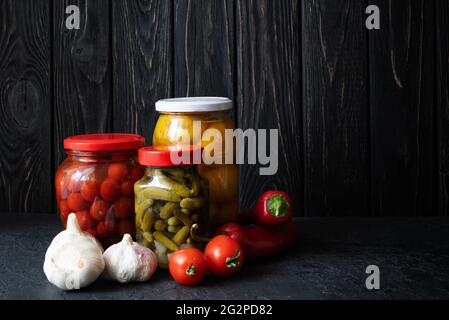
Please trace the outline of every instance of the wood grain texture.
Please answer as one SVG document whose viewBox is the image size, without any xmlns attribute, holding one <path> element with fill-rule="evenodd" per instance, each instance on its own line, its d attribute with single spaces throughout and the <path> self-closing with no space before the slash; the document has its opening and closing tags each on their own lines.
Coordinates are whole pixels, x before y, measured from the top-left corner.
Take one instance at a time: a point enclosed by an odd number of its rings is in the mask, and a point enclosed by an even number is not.
<svg viewBox="0 0 449 320">
<path fill-rule="evenodd" d="M 378 5 L 381 11 L 381 29 L 370 33 L 369 57 L 370 61 L 370 84 L 372 191 L 372 210 L 374 215 L 394 216 L 401 215 L 435 215 L 436 194 L 434 144 L 434 103 L 433 99 L 434 59 L 434 1 L 397 1 L 377 0 L 370 3 Z"/>
<path fill-rule="evenodd" d="M 174 0 L 175 17 L 174 28 L 174 62 L 175 96 L 224 96 L 232 99 L 234 95 L 234 49 L 235 37 L 234 30 L 234 0 Z"/>
<path fill-rule="evenodd" d="M 240 196 L 242 208 L 248 207 L 254 203 L 262 191 L 271 188 L 277 188 L 290 192 L 294 201 L 297 205 L 297 214 L 302 216 L 302 143 L 301 77 L 300 2 L 296 0 L 282 1 L 260 0 L 238 0 L 236 4 L 237 64 L 237 113 L 238 126 L 243 129 L 253 128 L 278 129 L 280 138 L 278 151 L 279 169 L 276 176 L 259 176 L 259 167 L 255 165 L 245 165 L 240 168 Z"/>
<path fill-rule="evenodd" d="M 438 120 L 437 124 L 438 134 L 437 138 L 438 144 L 438 165 L 439 199 L 439 214 L 449 216 L 449 30 L 449 2 L 445 0 L 436 0 L 436 101 Z"/>
<path fill-rule="evenodd" d="M 63 140 L 69 136 L 77 134 L 110 132 L 112 123 L 110 42 L 110 0 L 64 0 L 53 2 L 53 39 L 54 109 L 54 122 L 55 166 L 57 167 L 64 158 Z M 68 16 L 65 12 L 67 5 L 79 5 L 81 21 L 79 30 L 68 30 L 64 24 Z"/>
<path fill-rule="evenodd" d="M 329 1 L 307 0 L 303 2 L 302 16 L 303 36 L 302 48 L 303 54 L 303 71 L 304 147 L 304 177 L 305 203 L 307 215 L 314 216 L 353 216 L 369 214 L 369 168 L 368 126 L 367 44 L 367 35 L 363 19 L 365 7 L 362 1 Z"/>
<path fill-rule="evenodd" d="M 49 2 L 45 0 L 30 0 L 8 1 L 0 1 L 0 186 L 0 211 L 21 212 L 49 212 L 52 206 L 51 189 L 51 131 L 51 89 L 50 66 L 50 9 Z"/>
<path fill-rule="evenodd" d="M 119 0 L 113 1 L 112 8 L 113 26 L 112 30 L 113 46 L 113 61 L 114 79 L 113 83 L 114 131 L 139 133 L 146 137 L 148 144 L 151 144 L 153 131 L 157 116 L 153 105 L 157 100 L 173 96 L 172 19 L 172 6 L 170 2 L 165 0 L 149 1 L 131 1 Z"/>
</svg>

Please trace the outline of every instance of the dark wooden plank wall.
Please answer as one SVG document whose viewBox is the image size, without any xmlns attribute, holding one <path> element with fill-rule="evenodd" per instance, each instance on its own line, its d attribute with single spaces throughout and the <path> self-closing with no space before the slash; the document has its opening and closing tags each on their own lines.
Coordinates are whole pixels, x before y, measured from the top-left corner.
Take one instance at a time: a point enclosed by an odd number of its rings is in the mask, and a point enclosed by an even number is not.
<svg viewBox="0 0 449 320">
<path fill-rule="evenodd" d="M 303 37 L 302 49 L 303 55 L 303 72 L 304 148 L 305 178 L 304 183 L 306 212 L 310 215 L 340 215 L 343 211 L 348 215 L 369 215 L 369 166 L 368 155 L 369 138 L 368 77 L 367 32 L 363 15 L 366 7 L 362 1 L 342 1 L 304 1 L 302 13 Z"/>
<path fill-rule="evenodd" d="M 372 202 L 373 215 L 414 215 L 418 214 L 431 215 L 436 212 L 435 201 L 435 184 L 434 117 L 434 82 L 434 1 L 424 0 L 396 1 L 379 0 L 371 2 L 383 8 L 383 28 L 378 32 L 370 33 L 370 45 L 369 49 L 370 67 L 371 152 Z"/>
<path fill-rule="evenodd" d="M 296 202 L 298 215 L 316 216 L 447 215 L 449 210 L 449 138 L 448 0 L 282 0 L 132 0 L 21 0 L 0 2 L 0 211 L 49 212 L 53 210 L 52 183 L 54 171 L 64 156 L 62 142 L 66 136 L 80 133 L 113 131 L 142 133 L 151 142 L 155 119 L 154 102 L 163 97 L 205 95 L 229 96 L 236 102 L 235 119 L 240 128 L 278 128 L 280 133 L 279 175 L 271 177 L 258 177 L 258 166 L 242 166 L 240 172 L 240 195 L 242 207 L 250 206 L 262 189 L 277 187 L 291 192 Z M 365 8 L 370 4 L 379 5 L 381 12 L 381 30 L 369 31 L 365 28 Z M 65 30 L 65 7 L 76 3 L 81 9 L 81 30 Z"/>
<path fill-rule="evenodd" d="M 0 1 L 0 211 L 48 212 L 52 206 L 52 146 L 51 113 L 52 97 L 51 74 L 51 33 L 50 26 L 51 8 L 48 1 L 22 0 Z"/>
</svg>

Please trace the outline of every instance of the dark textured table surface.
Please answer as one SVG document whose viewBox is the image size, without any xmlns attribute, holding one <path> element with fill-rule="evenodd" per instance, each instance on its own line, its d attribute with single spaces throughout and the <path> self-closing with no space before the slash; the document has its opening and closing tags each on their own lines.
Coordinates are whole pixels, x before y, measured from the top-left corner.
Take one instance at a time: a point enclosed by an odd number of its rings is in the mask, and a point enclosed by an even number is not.
<svg viewBox="0 0 449 320">
<path fill-rule="evenodd" d="M 0 299 L 411 299 L 449 298 L 449 218 L 419 219 L 298 219 L 301 229 L 301 240 L 296 248 L 285 254 L 253 264 L 248 264 L 238 276 L 225 279 L 208 278 L 202 285 L 192 288 L 182 287 L 171 280 L 167 272 L 158 272 L 149 283 L 122 285 L 99 280 L 90 287 L 77 292 L 64 292 L 48 283 L 42 270 L 45 252 L 51 240 L 61 230 L 56 216 L 46 215 L 20 215 L 0 214 Z M 381 290 L 369 291 L 365 286 L 367 265 L 377 265 L 380 269 Z"/>
</svg>

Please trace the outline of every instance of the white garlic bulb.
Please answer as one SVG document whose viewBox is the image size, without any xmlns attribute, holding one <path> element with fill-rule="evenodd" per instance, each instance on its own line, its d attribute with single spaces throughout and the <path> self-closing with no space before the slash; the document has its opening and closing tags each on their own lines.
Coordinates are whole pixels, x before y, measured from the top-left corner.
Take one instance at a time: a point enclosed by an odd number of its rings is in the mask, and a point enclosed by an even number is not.
<svg viewBox="0 0 449 320">
<path fill-rule="evenodd" d="M 91 235 L 82 231 L 79 226 L 76 215 L 72 213 L 68 216 L 67 229 L 56 236 L 47 250 L 43 268 L 49 282 L 64 290 L 76 290 L 87 286 L 93 282 L 100 276 L 104 269 L 103 249 L 100 243 Z"/>
<path fill-rule="evenodd" d="M 112 246 L 106 250 L 104 254 L 105 266 L 103 277 L 109 280 L 114 280 L 121 283 L 134 282 L 132 281 L 141 282 L 148 281 L 157 269 L 157 258 L 153 251 L 136 243 L 129 234 L 125 234 L 122 241 Z"/>
</svg>

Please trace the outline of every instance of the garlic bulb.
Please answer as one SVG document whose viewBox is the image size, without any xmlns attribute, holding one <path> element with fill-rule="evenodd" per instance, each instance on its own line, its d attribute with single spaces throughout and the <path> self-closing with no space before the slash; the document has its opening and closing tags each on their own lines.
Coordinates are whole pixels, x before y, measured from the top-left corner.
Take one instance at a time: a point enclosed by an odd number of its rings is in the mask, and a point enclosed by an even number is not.
<svg viewBox="0 0 449 320">
<path fill-rule="evenodd" d="M 109 280 L 114 280 L 121 283 L 125 283 L 134 281 L 139 282 L 143 282 L 148 281 L 157 269 L 157 258 L 153 251 L 136 243 L 129 234 L 125 234 L 122 241 L 112 246 L 106 250 L 104 254 L 105 266 L 103 277 Z"/>
<path fill-rule="evenodd" d="M 76 215 L 72 213 L 68 216 L 67 229 L 56 236 L 47 250 L 43 268 L 49 282 L 64 290 L 70 290 L 79 289 L 87 286 L 96 280 L 103 271 L 105 265 L 103 257 L 103 249 L 98 241 L 92 236 L 82 231 L 79 226 Z"/>
</svg>

